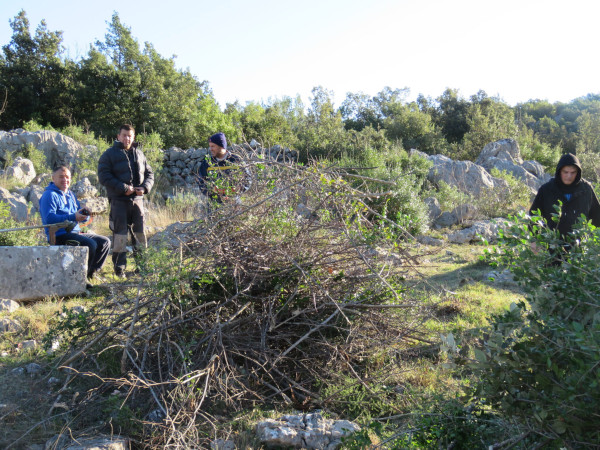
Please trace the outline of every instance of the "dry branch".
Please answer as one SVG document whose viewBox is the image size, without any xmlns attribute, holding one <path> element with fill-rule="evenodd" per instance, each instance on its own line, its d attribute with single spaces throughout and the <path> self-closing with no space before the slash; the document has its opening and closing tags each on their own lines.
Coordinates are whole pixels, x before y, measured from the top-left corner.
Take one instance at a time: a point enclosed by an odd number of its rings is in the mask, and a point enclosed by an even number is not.
<svg viewBox="0 0 600 450">
<path fill-rule="evenodd" d="M 363 386 L 364 359 L 383 350 L 390 353 L 390 366 L 395 351 L 420 338 L 416 324 L 423 318 L 419 303 L 403 294 L 401 278 L 414 264 L 409 253 L 379 240 L 379 244 L 402 253 L 403 267 L 373 249 L 373 243 L 382 238 L 368 217 L 376 217 L 365 202 L 366 197 L 379 194 L 361 192 L 344 181 L 335 168 L 299 167 L 278 163 L 256 169 L 253 191 L 243 198 L 243 205 L 228 203 L 213 206 L 210 214 L 188 224 L 178 235 L 178 248 L 151 248 L 142 263 L 142 281 L 135 292 L 122 292 L 90 314 L 89 325 L 77 335 L 76 346 L 62 363 L 89 372 L 94 356 L 112 352 L 121 365 L 122 376 L 114 379 L 98 373 L 103 384 L 125 386 L 141 394 L 148 392 L 146 408 L 159 407 L 165 415 L 163 445 L 184 447 L 197 436 L 197 424 L 214 424 L 210 412 L 238 411 L 256 404 L 273 404 L 279 399 L 303 409 L 312 406 L 329 407 L 335 399 L 320 399 L 319 387 L 333 382 L 340 374 L 354 377 Z"/>
</svg>

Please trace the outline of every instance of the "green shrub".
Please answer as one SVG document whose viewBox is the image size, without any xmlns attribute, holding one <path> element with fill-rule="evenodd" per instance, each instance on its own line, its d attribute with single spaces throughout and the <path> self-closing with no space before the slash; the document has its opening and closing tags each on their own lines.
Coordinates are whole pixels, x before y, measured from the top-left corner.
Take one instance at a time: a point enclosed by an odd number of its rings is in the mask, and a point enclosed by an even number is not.
<svg viewBox="0 0 600 450">
<path fill-rule="evenodd" d="M 40 245 L 43 240 L 41 229 L 29 229 L 31 230 L 26 230 L 10 232 L 0 232 L 0 246 L 29 246 Z M 9 206 L 6 202 L 0 201 L 0 229 L 9 229 L 22 227 L 28 225 L 16 221 L 11 216 Z"/>
<path fill-rule="evenodd" d="M 557 146 L 550 146 L 549 144 L 537 142 L 532 142 L 532 143 L 520 146 L 521 154 L 524 160 L 534 160 L 543 165 L 546 171 L 553 173 L 557 162 L 562 152 L 561 148 Z"/>
<path fill-rule="evenodd" d="M 43 125 L 33 119 L 30 120 L 26 122 L 24 122 L 22 128 L 25 130 L 30 132 L 34 132 L 44 130 L 55 130 L 51 125 L 47 124 L 48 125 Z"/>
<path fill-rule="evenodd" d="M 164 144 L 159 134 L 155 132 L 149 134 L 145 133 L 141 133 L 136 136 L 136 140 L 141 146 L 148 162 L 155 173 L 161 172 L 164 162 L 164 154 L 162 150 L 164 148 Z"/>
<path fill-rule="evenodd" d="M 352 181 L 354 186 L 370 193 L 382 193 L 381 197 L 371 196 L 368 203 L 375 211 L 398 224 L 411 234 L 423 232 L 427 229 L 427 211 L 420 196 L 431 163 L 424 158 L 417 156 L 410 156 L 402 149 L 397 147 L 388 149 L 375 149 L 368 147 L 359 153 L 355 153 L 352 157 L 345 156 L 338 162 L 340 166 L 353 168 L 352 172 L 362 177 Z M 368 181 L 363 177 L 372 178 Z"/>
<path fill-rule="evenodd" d="M 579 221 L 573 232 L 562 241 L 558 233 L 543 226 L 541 217 L 527 218 L 522 215 L 512 219 L 511 226 L 500 234 L 499 245 L 487 255 L 490 261 L 509 268 L 526 291 L 527 303 L 514 304 L 508 312 L 492 318 L 492 327 L 481 333 L 482 345 L 474 350 L 475 358 L 469 365 L 479 379 L 474 394 L 507 417 L 518 419 L 539 441 L 574 448 L 591 447 L 600 441 L 600 416 L 594 413 L 600 406 L 600 366 L 600 240 L 600 230 L 583 220 Z M 543 250 L 533 252 L 532 243 Z"/>
<path fill-rule="evenodd" d="M 507 189 L 496 189 L 485 191 L 480 196 L 475 202 L 479 210 L 487 217 L 505 217 L 523 210 L 527 209 L 531 202 L 531 195 L 529 187 L 524 183 L 516 178 L 510 173 L 506 171 L 500 171 L 494 167 L 491 172 L 492 176 L 505 180 L 507 183 Z"/>
<path fill-rule="evenodd" d="M 28 144 L 19 151 L 15 153 L 29 160 L 33 163 L 36 174 L 46 173 L 50 173 L 51 169 L 48 165 L 46 157 L 43 151 L 36 148 L 33 144 Z"/>
<path fill-rule="evenodd" d="M 438 184 L 438 188 L 434 195 L 434 196 L 438 201 L 443 212 L 444 211 L 451 211 L 458 206 L 462 204 L 469 203 L 472 201 L 472 197 L 453 186 L 448 185 L 445 181 L 440 181 Z"/>
</svg>

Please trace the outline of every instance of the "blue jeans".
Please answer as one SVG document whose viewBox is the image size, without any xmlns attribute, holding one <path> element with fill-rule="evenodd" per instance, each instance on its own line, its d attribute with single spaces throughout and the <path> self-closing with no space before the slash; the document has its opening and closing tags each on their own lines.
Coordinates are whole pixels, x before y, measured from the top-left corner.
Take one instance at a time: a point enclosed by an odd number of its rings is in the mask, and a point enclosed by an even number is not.
<svg viewBox="0 0 600 450">
<path fill-rule="evenodd" d="M 65 245 L 68 240 L 77 241 L 80 246 L 86 246 L 88 249 L 88 262 L 87 277 L 93 277 L 94 273 L 100 270 L 109 252 L 110 246 L 110 240 L 106 237 L 94 234 L 84 233 L 70 232 L 56 236 L 56 245 Z"/>
</svg>

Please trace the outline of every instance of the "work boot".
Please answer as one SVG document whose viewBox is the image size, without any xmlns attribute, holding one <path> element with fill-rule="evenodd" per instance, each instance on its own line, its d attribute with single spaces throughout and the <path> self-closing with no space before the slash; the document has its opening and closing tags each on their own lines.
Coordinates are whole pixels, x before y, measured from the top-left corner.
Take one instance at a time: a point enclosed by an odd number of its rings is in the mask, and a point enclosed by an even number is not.
<svg viewBox="0 0 600 450">
<path fill-rule="evenodd" d="M 115 269 L 115 277 L 119 279 L 126 279 L 126 275 L 124 270 Z"/>
</svg>

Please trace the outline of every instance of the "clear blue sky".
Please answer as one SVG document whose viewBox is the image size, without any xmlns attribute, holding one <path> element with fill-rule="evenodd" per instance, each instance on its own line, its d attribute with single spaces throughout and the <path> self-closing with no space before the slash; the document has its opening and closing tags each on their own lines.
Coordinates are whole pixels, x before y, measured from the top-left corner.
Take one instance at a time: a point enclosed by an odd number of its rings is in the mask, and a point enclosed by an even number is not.
<svg viewBox="0 0 600 450">
<path fill-rule="evenodd" d="M 12 33 L 8 22 L 22 9 L 26 9 L 32 33 L 43 18 L 50 31 L 62 30 L 67 55 L 74 59 L 85 56 L 91 43 L 103 39 L 114 10 L 140 43 L 150 42 L 163 57 L 175 56 L 178 68 L 188 68 L 199 80 L 207 80 L 221 106 L 234 101 L 266 101 L 270 98 L 301 95 L 306 103 L 312 87 L 320 85 L 335 93 L 334 100 L 338 107 L 349 91 L 374 95 L 386 86 L 410 89 L 412 100 L 420 93 L 437 98 L 446 87 L 457 88 L 463 96 L 470 96 L 482 88 L 490 95 L 498 95 L 511 104 L 535 98 L 566 102 L 589 93 L 600 93 L 600 61 L 597 50 L 600 43 L 600 2 L 596 0 L 319 0 L 289 1 L 285 0 L 137 1 L 0 0 L 0 45 L 8 44 Z"/>
</svg>

